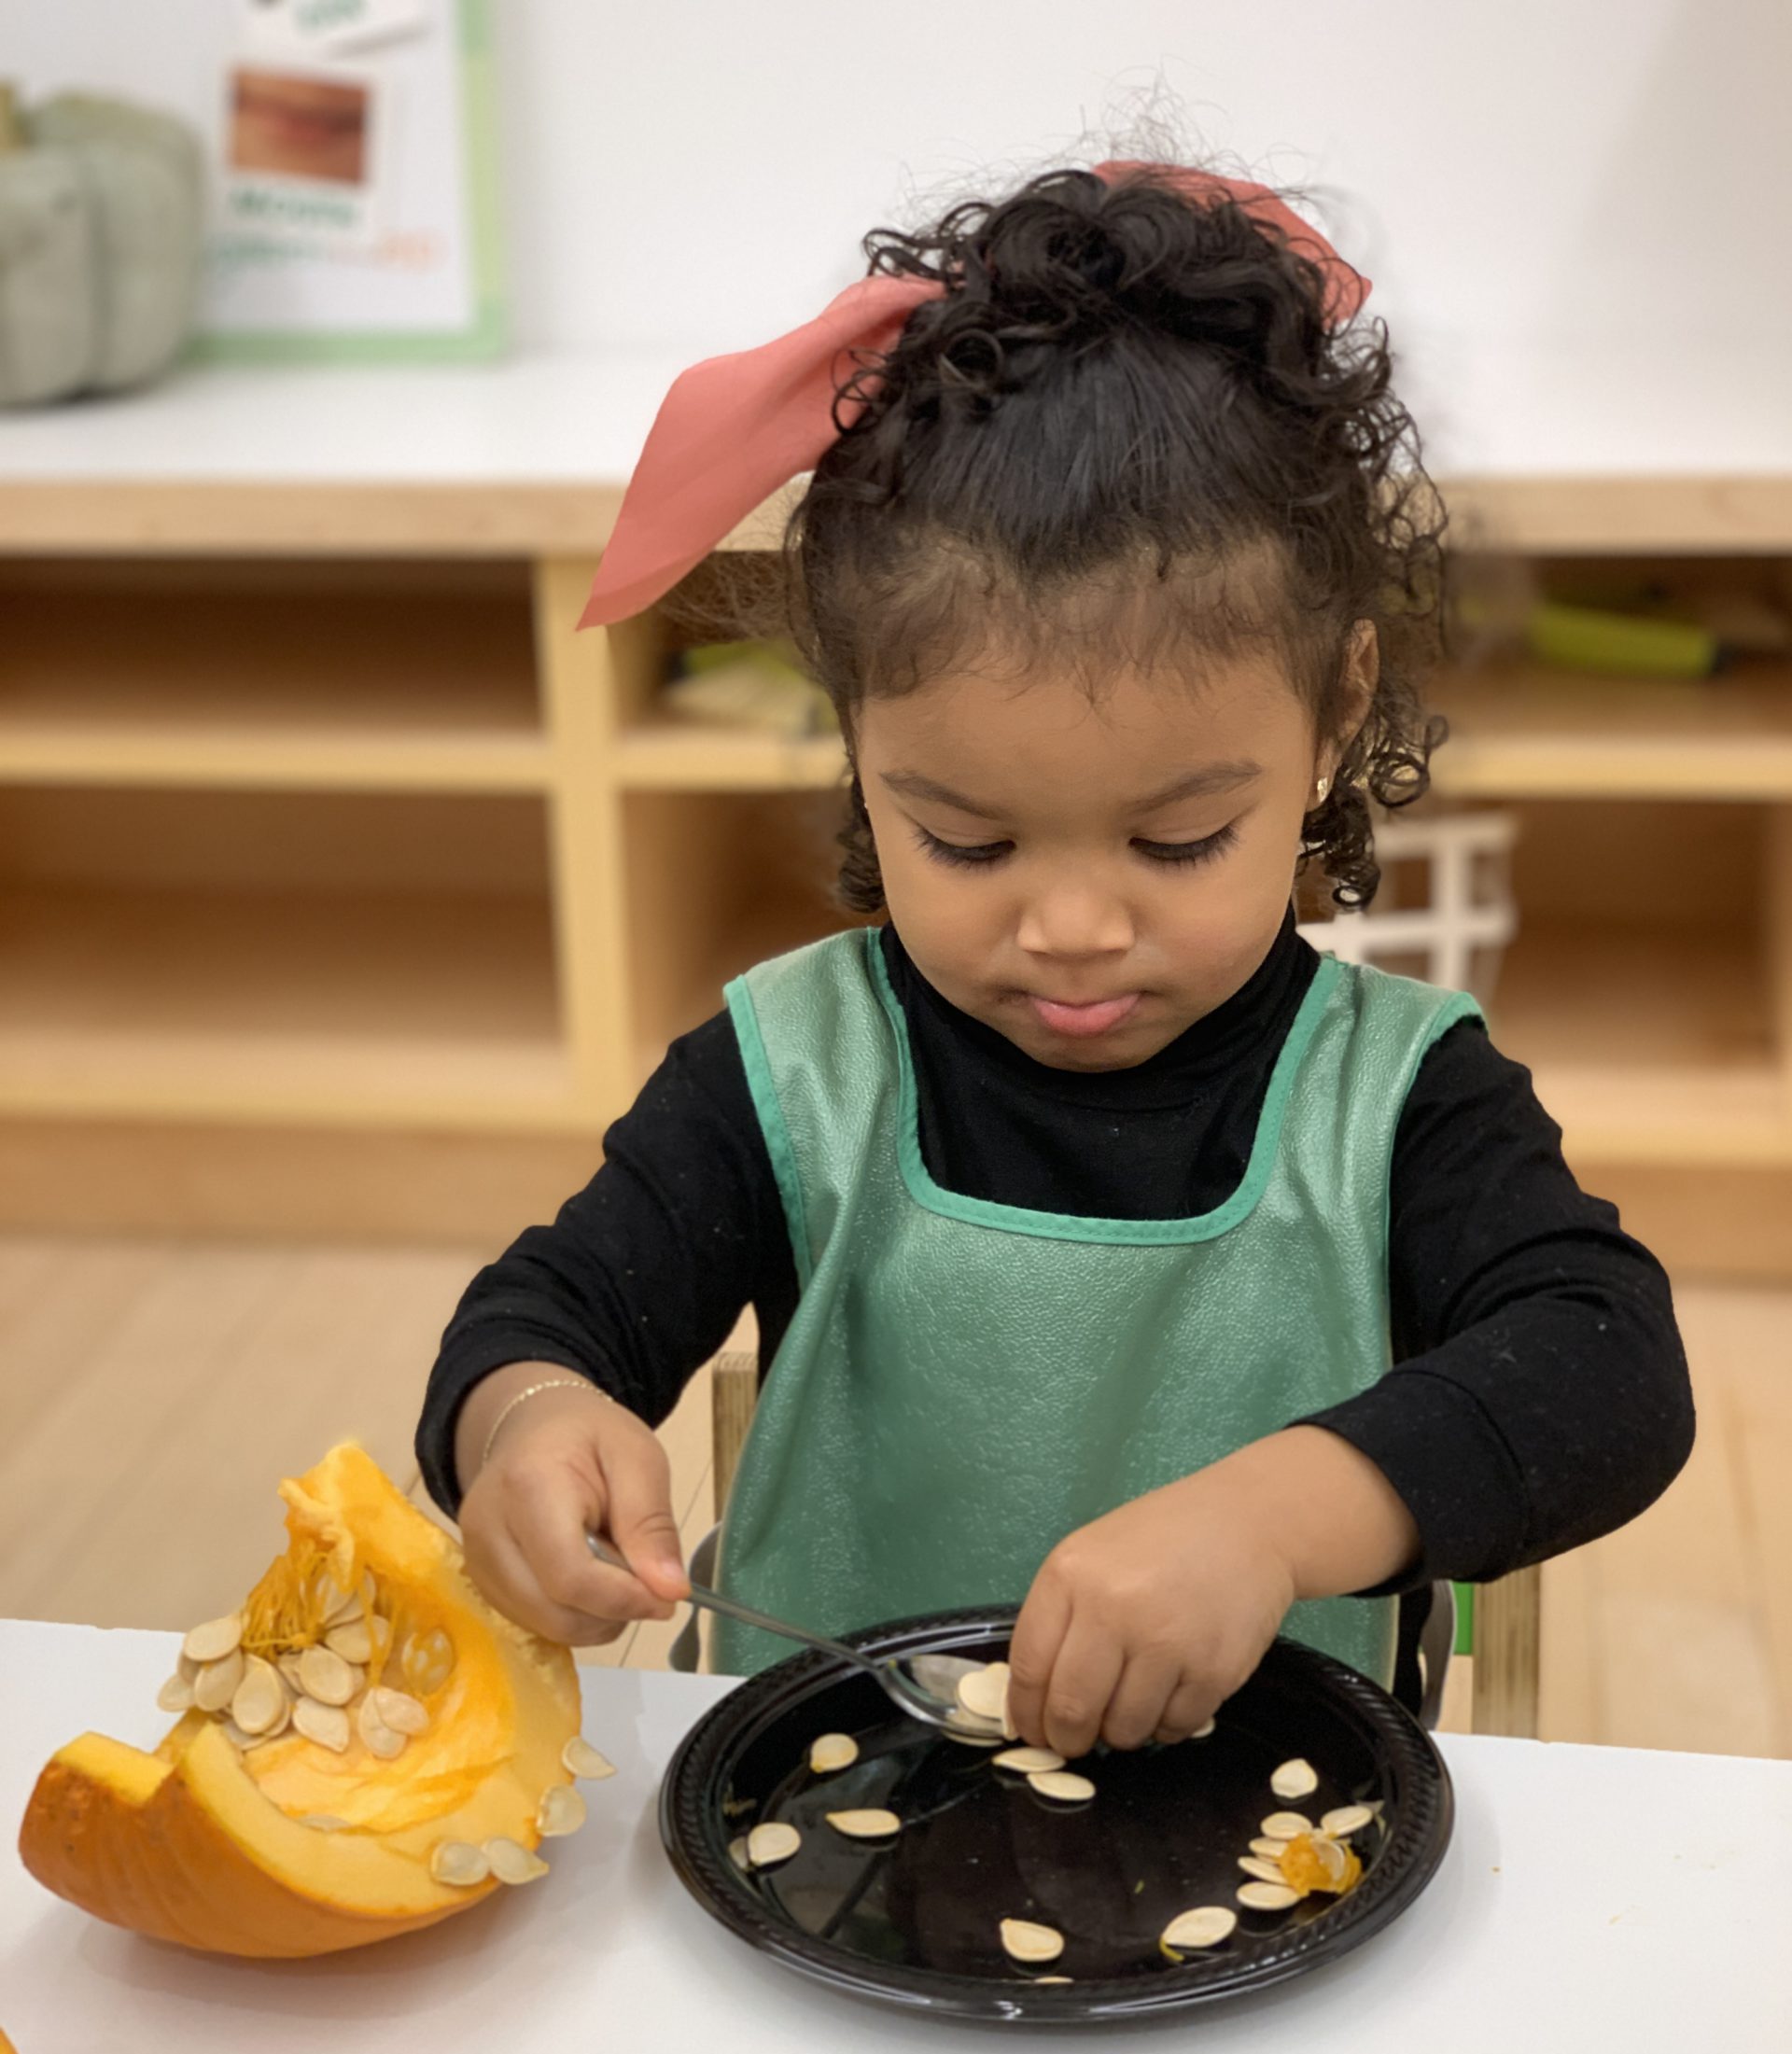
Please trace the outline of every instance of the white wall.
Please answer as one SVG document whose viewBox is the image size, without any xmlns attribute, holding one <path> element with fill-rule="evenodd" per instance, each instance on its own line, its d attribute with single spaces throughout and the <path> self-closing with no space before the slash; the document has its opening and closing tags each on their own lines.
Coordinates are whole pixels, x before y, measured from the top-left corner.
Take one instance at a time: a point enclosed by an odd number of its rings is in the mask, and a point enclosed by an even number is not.
<svg viewBox="0 0 1792 2054">
<path fill-rule="evenodd" d="M 609 0 L 489 0 L 497 18 L 512 293 L 518 340 L 533 346 L 649 350 L 679 361 L 759 341 L 806 317 L 863 268 L 857 243 L 866 230 L 1043 168 L 1090 131 L 1078 161 L 1127 153 L 1125 121 L 1160 90 L 1165 112 L 1245 171 L 1322 183 L 1336 240 L 1377 281 L 1370 309 L 1386 316 L 1407 364 L 1406 388 L 1442 462 L 1518 468 L 1792 468 L 1792 7 L 1784 0 L 679 0 L 649 7 Z M 36 89 L 75 77 L 174 97 L 192 85 L 158 0 L 0 0 L 0 65 Z"/>
</svg>

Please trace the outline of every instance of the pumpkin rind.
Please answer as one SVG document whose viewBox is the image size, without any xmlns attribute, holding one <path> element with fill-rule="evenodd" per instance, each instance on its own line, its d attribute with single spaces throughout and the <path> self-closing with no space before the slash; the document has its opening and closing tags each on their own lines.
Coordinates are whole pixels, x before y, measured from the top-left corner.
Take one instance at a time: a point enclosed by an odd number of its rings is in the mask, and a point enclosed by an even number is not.
<svg viewBox="0 0 1792 2054">
<path fill-rule="evenodd" d="M 21 1858 L 41 1883 L 99 1919 L 197 1949 L 261 1958 L 304 1956 L 356 1947 L 433 1923 L 487 1897 L 497 1885 L 443 1886 L 429 1875 L 429 1854 L 438 1840 L 511 1837 L 532 1849 L 539 1843 L 534 1816 L 545 1789 L 569 1780 L 560 1754 L 581 1726 L 578 1679 L 568 1650 L 541 1641 L 492 1610 L 470 1586 L 453 1538 L 407 1502 L 361 1449 L 348 1444 L 283 1488 L 293 1553 L 325 1557 L 343 1587 L 369 1574 L 413 1615 L 446 1628 L 457 1650 L 454 1673 L 434 1696 L 430 1729 L 395 1761 L 377 1760 L 357 1745 L 339 1759 L 290 1733 L 241 1756 L 218 1726 L 199 1712 L 184 1713 L 151 1754 L 91 1733 L 63 1747 L 41 1772 L 20 1835 Z M 351 1830 L 324 1833 L 298 1822 L 320 1811 L 349 1819 Z"/>
</svg>

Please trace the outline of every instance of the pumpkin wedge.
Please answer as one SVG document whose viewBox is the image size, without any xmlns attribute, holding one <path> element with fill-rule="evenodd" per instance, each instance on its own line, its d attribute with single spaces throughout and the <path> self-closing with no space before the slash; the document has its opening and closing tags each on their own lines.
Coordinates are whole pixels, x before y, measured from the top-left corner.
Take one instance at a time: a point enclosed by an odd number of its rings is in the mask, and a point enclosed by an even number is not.
<svg viewBox="0 0 1792 2054">
<path fill-rule="evenodd" d="M 549 1792 L 573 1781 L 565 1758 L 581 1726 L 579 1683 L 568 1650 L 535 1637 L 488 1606 L 469 1582 L 455 1538 L 416 1510 L 357 1445 L 342 1444 L 303 1476 L 282 1483 L 289 1543 L 241 1607 L 239 1645 L 204 1663 L 186 1656 L 162 1701 L 191 1704 L 151 1754 L 90 1731 L 61 1749 L 41 1772 L 24 1818 L 19 1848 L 26 1867 L 48 1888 L 102 1920 L 196 1949 L 257 1958 L 306 1956 L 356 1947 L 439 1921 L 501 1888 L 498 1874 L 539 1875 L 538 1815 Z M 206 1655 L 231 1638 L 230 1620 L 195 1629 L 189 1645 Z M 200 1709 L 228 1685 L 229 1704 Z"/>
</svg>

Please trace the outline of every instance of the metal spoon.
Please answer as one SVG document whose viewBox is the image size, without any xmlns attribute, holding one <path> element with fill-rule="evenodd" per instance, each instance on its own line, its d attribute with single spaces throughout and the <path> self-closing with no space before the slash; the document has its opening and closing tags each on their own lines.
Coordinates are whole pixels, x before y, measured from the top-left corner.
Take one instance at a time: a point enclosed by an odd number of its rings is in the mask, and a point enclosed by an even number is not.
<svg viewBox="0 0 1792 2054">
<path fill-rule="evenodd" d="M 954 1690 L 959 1676 L 984 1666 L 973 1659 L 942 1656 L 920 1656 L 914 1658 L 917 1668 L 924 1663 L 935 1688 L 929 1688 L 892 1656 L 874 1657 L 839 1642 L 736 1602 L 706 1586 L 693 1583 L 690 1591 L 691 1603 L 822 1651 L 871 1674 L 903 1712 L 932 1726 L 970 1732 L 955 1698 L 938 1695 L 938 1689 Z M 627 1560 L 596 1535 L 587 1534 L 588 1546 L 595 1559 L 633 1575 Z"/>
</svg>

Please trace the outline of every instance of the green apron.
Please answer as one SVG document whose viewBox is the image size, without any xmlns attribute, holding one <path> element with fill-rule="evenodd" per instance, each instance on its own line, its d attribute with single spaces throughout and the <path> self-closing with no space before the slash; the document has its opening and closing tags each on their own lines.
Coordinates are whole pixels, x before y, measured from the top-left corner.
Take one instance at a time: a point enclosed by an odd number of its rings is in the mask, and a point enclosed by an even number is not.
<svg viewBox="0 0 1792 2054">
<path fill-rule="evenodd" d="M 1242 1182 L 1208 1214 L 1169 1220 L 1086 1219 L 1015 1208 L 944 1191 L 921 1160 L 912 1052 L 874 928 L 842 933 L 754 967 L 725 991 L 787 1217 L 801 1296 L 763 1386 L 730 1494 L 720 1544 L 720 1587 L 741 1600 L 833 1635 L 907 1614 L 1020 1600 L 1058 1540 L 1105 1513 L 1373 1384 L 1390 1365 L 1387 1284 L 1389 1163 L 1401 1109 L 1424 1052 L 1451 1023 L 1479 1011 L 1468 996 L 1324 957 L 1277 1058 Z M 1388 1685 L 1393 1677 L 1397 1605 L 1393 1599 L 1337 1598 L 1295 1604 L 1283 1629 Z M 713 1656 L 721 1672 L 749 1674 L 789 1654 L 788 1643 L 719 1617 Z"/>
</svg>

